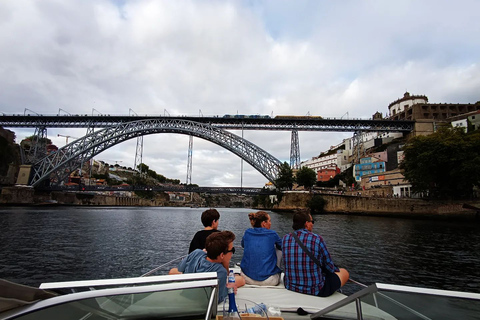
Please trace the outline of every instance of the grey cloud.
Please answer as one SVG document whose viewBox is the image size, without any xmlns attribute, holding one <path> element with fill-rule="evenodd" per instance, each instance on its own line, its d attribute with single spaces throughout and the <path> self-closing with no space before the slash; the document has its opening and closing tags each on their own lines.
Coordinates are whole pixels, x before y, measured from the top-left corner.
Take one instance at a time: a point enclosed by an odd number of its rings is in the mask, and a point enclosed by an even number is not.
<svg viewBox="0 0 480 320">
<path fill-rule="evenodd" d="M 396 2 L 260 1 L 251 2 L 185 1 L 80 1 L 70 2 L 25 0 L 0 2 L 0 112 L 21 114 L 26 107 L 39 113 L 57 113 L 59 108 L 74 113 L 128 114 L 130 108 L 139 114 L 203 115 L 246 114 L 289 115 L 320 115 L 326 117 L 369 117 L 378 110 L 386 115 L 388 104 L 403 95 L 404 91 L 427 95 L 432 102 L 474 102 L 479 100 L 480 73 L 478 69 L 480 21 L 476 17 L 480 4 L 473 0 L 449 1 Z M 195 138 L 193 182 L 202 185 L 239 185 L 240 158 L 211 143 Z M 185 180 L 188 140 L 187 135 L 160 135 L 145 137 L 144 162 L 167 177 Z M 289 161 L 290 132 L 250 132 L 244 136 L 282 161 Z M 301 155 L 303 161 L 338 143 L 349 134 L 300 132 Z M 136 141 L 132 140 L 97 156 L 101 158 L 116 158 L 133 166 Z M 244 185 L 262 186 L 266 179 L 250 166 L 244 164 Z M 75 137 L 85 131 L 57 129 L 48 133 L 68 132 Z M 65 139 L 52 137 L 55 143 L 63 145 Z"/>
</svg>

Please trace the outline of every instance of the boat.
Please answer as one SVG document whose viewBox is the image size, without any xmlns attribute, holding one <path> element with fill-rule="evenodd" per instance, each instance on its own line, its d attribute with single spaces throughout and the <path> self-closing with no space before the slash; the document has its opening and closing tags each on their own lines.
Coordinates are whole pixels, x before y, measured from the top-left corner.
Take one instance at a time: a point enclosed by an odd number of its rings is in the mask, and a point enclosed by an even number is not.
<svg viewBox="0 0 480 320">
<path fill-rule="evenodd" d="M 218 282 L 215 273 L 197 273 L 193 274 L 165 275 L 128 278 L 45 283 L 38 288 L 22 288 L 24 297 L 48 294 L 48 298 L 29 301 L 22 301 L 12 298 L 0 298 L 0 320 L 13 319 L 23 320 L 40 319 L 92 319 L 213 319 L 222 320 L 225 303 L 218 303 Z M 480 319 L 480 294 L 454 291 L 429 289 L 377 283 L 363 288 L 350 296 L 337 292 L 329 297 L 323 298 L 301 294 L 284 289 L 283 281 L 277 286 L 264 287 L 248 285 L 237 289 L 236 300 L 240 311 L 247 311 L 249 307 L 263 303 L 268 311 L 261 315 L 243 314 L 245 319 L 268 319 L 275 320 L 286 319 L 376 319 Z M 8 301 L 11 308 L 6 307 Z"/>
</svg>

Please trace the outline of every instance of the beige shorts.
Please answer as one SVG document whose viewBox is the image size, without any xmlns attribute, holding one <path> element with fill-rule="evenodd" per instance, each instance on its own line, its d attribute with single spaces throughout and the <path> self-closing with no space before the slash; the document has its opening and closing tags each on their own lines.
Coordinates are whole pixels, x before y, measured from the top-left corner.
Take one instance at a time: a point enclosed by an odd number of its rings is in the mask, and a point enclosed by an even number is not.
<svg viewBox="0 0 480 320">
<path fill-rule="evenodd" d="M 242 272 L 241 271 L 241 275 L 245 280 L 246 284 L 252 285 L 265 286 L 275 286 L 279 284 L 281 277 L 280 278 L 281 273 L 275 274 L 266 279 L 262 281 L 257 281 L 250 278 Z"/>
</svg>

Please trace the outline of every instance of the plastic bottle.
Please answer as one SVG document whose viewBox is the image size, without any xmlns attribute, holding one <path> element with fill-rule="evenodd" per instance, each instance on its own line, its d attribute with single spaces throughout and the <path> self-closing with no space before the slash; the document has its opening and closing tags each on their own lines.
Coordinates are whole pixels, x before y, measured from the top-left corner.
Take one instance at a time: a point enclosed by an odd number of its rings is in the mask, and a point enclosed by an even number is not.
<svg viewBox="0 0 480 320">
<path fill-rule="evenodd" d="M 235 299 L 235 295 L 234 291 L 235 285 L 235 276 L 233 270 L 230 270 L 228 277 L 227 287 L 228 289 L 228 293 L 229 305 L 227 313 L 225 319 L 241 319 L 240 315 L 238 311 Z"/>
<path fill-rule="evenodd" d="M 261 304 L 257 304 L 253 307 L 247 309 L 247 313 L 254 314 L 258 314 L 262 316 L 265 316 L 267 313 L 267 306 L 263 303 L 259 303 Z"/>
</svg>

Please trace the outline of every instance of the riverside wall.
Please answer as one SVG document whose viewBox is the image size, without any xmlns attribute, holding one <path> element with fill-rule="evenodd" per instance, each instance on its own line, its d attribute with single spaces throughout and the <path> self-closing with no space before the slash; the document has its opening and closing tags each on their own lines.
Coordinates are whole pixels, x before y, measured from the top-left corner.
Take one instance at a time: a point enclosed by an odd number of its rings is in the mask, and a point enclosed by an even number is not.
<svg viewBox="0 0 480 320">
<path fill-rule="evenodd" d="M 480 219 L 480 210 L 467 209 L 463 208 L 464 201 L 438 201 L 404 198 L 381 198 L 367 197 L 348 195 L 326 194 L 314 194 L 322 197 L 327 201 L 324 209 L 326 213 L 359 214 L 363 215 L 400 216 L 411 218 L 424 218 L 428 217 L 443 218 Z M 280 203 L 273 210 L 295 210 L 303 208 L 307 208 L 307 202 L 315 195 L 307 192 L 290 192 L 284 194 Z M 480 208 L 480 201 L 467 203 Z"/>
<path fill-rule="evenodd" d="M 130 194 L 120 195 L 113 195 L 97 194 L 85 192 L 62 192 L 40 193 L 36 193 L 34 189 L 29 187 L 3 187 L 0 197 L 0 204 L 7 205 L 51 205 L 55 204 L 60 205 L 82 205 L 105 206 L 165 206 L 169 204 L 169 199 L 168 195 L 160 194 L 153 200 L 145 199 L 134 196 Z"/>
</svg>

